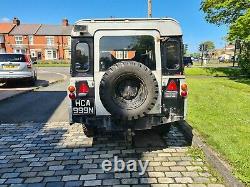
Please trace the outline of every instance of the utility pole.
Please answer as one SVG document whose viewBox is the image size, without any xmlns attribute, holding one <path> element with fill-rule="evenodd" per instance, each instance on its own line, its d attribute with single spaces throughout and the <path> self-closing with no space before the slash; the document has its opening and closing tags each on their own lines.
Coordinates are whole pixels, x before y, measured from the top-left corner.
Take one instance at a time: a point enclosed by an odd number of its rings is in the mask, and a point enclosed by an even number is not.
<svg viewBox="0 0 250 187">
<path fill-rule="evenodd" d="M 152 0 L 148 0 L 148 18 L 152 18 Z"/>
</svg>

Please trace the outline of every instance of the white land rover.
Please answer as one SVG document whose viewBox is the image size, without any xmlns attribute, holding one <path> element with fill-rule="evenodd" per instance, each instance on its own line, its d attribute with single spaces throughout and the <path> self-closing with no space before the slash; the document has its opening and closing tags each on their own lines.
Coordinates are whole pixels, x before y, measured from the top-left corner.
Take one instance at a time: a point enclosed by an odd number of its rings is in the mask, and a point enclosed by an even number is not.
<svg viewBox="0 0 250 187">
<path fill-rule="evenodd" d="M 69 113 L 70 123 L 82 123 L 88 128 L 92 128 L 101 127 L 110 130 L 120 129 L 125 130 L 129 129 L 136 130 L 151 129 L 157 126 L 167 130 L 172 122 L 180 121 L 185 119 L 186 111 L 186 98 L 188 94 L 187 87 L 183 73 L 183 64 L 182 59 L 183 55 L 182 32 L 179 23 L 173 19 L 169 18 L 155 19 L 132 19 L 112 19 L 80 20 L 75 23 L 72 33 L 71 56 L 71 73 L 70 84 L 68 88 L 69 106 Z"/>
</svg>

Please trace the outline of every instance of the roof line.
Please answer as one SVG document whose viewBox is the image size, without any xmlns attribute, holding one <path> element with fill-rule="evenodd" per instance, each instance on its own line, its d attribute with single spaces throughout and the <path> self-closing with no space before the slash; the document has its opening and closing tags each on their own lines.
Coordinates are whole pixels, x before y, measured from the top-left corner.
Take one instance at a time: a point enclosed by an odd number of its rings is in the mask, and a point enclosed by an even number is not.
<svg viewBox="0 0 250 187">
<path fill-rule="evenodd" d="M 168 20 L 173 21 L 177 23 L 179 23 L 178 21 L 172 18 L 168 17 L 164 18 L 104 18 L 88 19 L 81 19 L 75 22 L 76 24 L 82 21 L 86 21 L 93 22 L 98 21 L 96 22 L 101 21 L 131 21 L 129 20 L 133 21 L 137 21 L 150 20 Z"/>
<path fill-rule="evenodd" d="M 34 34 L 35 36 L 36 34 L 41 27 L 42 25 L 41 23 L 38 28 L 36 30 Z"/>
<path fill-rule="evenodd" d="M 17 25 L 14 24 L 14 26 L 12 28 L 8 33 L 8 35 L 11 31 L 12 33 L 12 31 Z"/>
</svg>

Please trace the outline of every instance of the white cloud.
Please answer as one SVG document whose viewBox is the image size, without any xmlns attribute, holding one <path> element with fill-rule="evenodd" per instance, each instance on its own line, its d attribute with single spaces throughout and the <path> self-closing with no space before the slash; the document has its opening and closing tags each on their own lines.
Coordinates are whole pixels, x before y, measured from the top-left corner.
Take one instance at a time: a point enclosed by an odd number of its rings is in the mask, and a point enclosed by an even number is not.
<svg viewBox="0 0 250 187">
<path fill-rule="evenodd" d="M 4 18 L 0 18 L 0 22 L 9 22 L 12 21 L 8 18 L 6 17 L 2 17 Z"/>
</svg>

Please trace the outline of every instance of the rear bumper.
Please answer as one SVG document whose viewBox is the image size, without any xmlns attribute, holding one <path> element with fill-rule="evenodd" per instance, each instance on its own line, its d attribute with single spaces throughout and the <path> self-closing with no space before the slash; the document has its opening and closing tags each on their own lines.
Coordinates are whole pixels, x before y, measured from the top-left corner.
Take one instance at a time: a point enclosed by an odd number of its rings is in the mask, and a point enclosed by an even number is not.
<svg viewBox="0 0 250 187">
<path fill-rule="evenodd" d="M 34 77 L 33 76 L 32 72 L 31 71 L 30 73 L 20 74 L 1 74 L 0 72 L 0 82 L 10 81 L 21 80 L 28 80 Z"/>
</svg>

